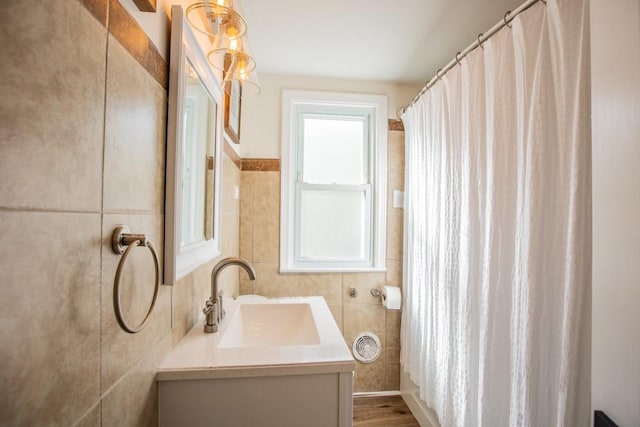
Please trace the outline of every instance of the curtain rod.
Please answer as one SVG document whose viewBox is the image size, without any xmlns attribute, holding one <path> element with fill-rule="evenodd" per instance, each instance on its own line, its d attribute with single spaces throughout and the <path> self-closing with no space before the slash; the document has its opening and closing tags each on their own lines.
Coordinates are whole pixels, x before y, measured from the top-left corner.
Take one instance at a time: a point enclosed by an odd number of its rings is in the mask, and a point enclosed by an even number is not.
<svg viewBox="0 0 640 427">
<path fill-rule="evenodd" d="M 464 58 L 470 53 L 479 47 L 501 29 L 505 26 L 511 27 L 510 22 L 517 16 L 539 2 L 546 4 L 548 0 L 528 0 L 513 11 L 507 11 L 504 16 L 503 20 L 498 23 L 485 33 L 480 33 L 477 39 L 469 46 L 462 51 L 459 51 L 454 58 L 443 68 L 439 69 L 434 77 L 433 76 L 410 102 L 407 106 L 400 108 L 397 113 L 398 118 L 428 90 L 440 80 L 442 76 L 449 71 Z"/>
</svg>

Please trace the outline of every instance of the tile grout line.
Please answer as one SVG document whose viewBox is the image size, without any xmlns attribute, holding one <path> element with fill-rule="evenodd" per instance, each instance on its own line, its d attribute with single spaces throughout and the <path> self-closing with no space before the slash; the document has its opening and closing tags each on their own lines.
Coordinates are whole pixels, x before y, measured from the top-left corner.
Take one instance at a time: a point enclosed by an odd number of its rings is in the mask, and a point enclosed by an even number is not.
<svg viewBox="0 0 640 427">
<path fill-rule="evenodd" d="M 104 217 L 105 168 L 106 146 L 106 130 L 108 77 L 109 47 L 110 3 L 111 2 L 107 1 L 106 19 L 105 26 L 105 63 L 104 84 L 103 121 L 102 144 L 102 158 L 101 189 L 100 229 L 101 242 L 100 247 L 99 299 L 100 310 L 99 319 L 99 389 L 100 419 L 100 425 L 103 426 L 103 408 L 102 404 L 103 392 L 102 371 L 103 373 L 103 356 L 102 352 L 103 338 L 103 283 L 104 279 L 103 275 L 104 263 L 104 247 L 103 243 Z"/>
<path fill-rule="evenodd" d="M 82 414 L 75 423 L 72 424 L 72 427 L 75 427 L 79 425 L 83 420 L 86 417 L 91 413 L 96 406 L 100 406 L 101 402 L 99 400 L 89 407 L 89 409 Z"/>
<path fill-rule="evenodd" d="M 59 213 L 82 214 L 101 214 L 101 210 L 85 210 L 87 211 L 79 210 L 60 209 L 52 208 L 44 208 L 24 207 L 20 207 L 0 206 L 0 211 L 5 212 L 26 212 L 49 213 Z"/>
<path fill-rule="evenodd" d="M 109 215 L 137 215 L 160 216 L 164 216 L 164 212 L 160 212 L 151 210 L 134 210 L 136 209 L 122 210 L 114 209 L 112 210 L 103 210 L 102 213 Z"/>
</svg>

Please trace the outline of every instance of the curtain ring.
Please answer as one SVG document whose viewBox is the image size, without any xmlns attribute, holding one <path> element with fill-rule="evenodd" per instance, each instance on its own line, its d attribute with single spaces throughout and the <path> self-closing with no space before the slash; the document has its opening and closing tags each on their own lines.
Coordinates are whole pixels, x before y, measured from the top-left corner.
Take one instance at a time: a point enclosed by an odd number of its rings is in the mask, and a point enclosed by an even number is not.
<svg viewBox="0 0 640 427">
<path fill-rule="evenodd" d="M 483 50 L 483 44 L 484 40 L 481 40 L 484 34 L 482 33 L 480 33 L 477 38 L 478 46 L 482 48 Z"/>
<path fill-rule="evenodd" d="M 460 61 L 459 57 L 461 54 L 460 50 L 459 52 L 456 53 L 455 59 L 458 65 L 460 66 L 462 65 Z"/>
<path fill-rule="evenodd" d="M 503 21 L 504 19 L 504 23 L 507 27 L 512 28 L 512 26 L 510 24 L 511 21 L 508 21 L 507 18 L 511 13 L 511 11 L 507 11 L 504 16 Z"/>
<path fill-rule="evenodd" d="M 438 69 L 436 73 L 437 80 L 441 80 L 440 71 L 441 73 L 442 69 Z"/>
</svg>

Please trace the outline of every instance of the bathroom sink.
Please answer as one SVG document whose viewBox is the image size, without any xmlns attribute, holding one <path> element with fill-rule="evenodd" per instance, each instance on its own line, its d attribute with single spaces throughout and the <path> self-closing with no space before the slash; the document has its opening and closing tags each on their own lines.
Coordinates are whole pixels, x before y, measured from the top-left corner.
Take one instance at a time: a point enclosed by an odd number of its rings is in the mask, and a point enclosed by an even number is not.
<svg viewBox="0 0 640 427">
<path fill-rule="evenodd" d="M 240 304 L 230 318 L 226 319 L 229 323 L 226 327 L 219 344 L 219 348 L 266 347 L 302 345 L 310 345 L 321 344 L 318 332 L 310 305 L 306 303 L 286 303 L 278 304 L 268 303 L 266 304 Z"/>
<path fill-rule="evenodd" d="M 316 427 L 352 425 L 353 373 L 356 368 L 354 359 L 324 298 L 320 296 L 277 298 L 244 295 L 234 299 L 227 299 L 223 304 L 228 313 L 221 323 L 217 333 L 206 333 L 199 322 L 165 357 L 157 373 L 159 393 L 159 427 L 211 425 L 212 421 L 221 426 L 295 426 Z"/>
<path fill-rule="evenodd" d="M 183 379 L 187 376 L 194 379 L 228 377 L 230 369 L 237 373 L 246 368 L 253 375 L 257 372 L 279 370 L 286 366 L 288 370 L 306 374 L 310 372 L 308 366 L 313 365 L 313 372 L 336 372 L 336 368 L 350 372 L 355 369 L 354 359 L 324 298 L 320 296 L 276 298 L 243 295 L 235 299 L 225 299 L 224 304 L 227 314 L 221 323 L 217 333 L 205 333 L 200 324 L 196 325 L 166 357 L 159 371 L 159 379 L 164 380 Z"/>
</svg>

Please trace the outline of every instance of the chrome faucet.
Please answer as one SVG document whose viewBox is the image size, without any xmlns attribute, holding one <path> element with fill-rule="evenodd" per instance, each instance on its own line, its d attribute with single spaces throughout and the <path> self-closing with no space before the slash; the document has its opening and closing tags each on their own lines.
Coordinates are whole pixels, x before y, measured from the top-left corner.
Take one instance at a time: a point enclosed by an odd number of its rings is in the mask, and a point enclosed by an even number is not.
<svg viewBox="0 0 640 427">
<path fill-rule="evenodd" d="M 204 328 L 205 333 L 212 333 L 217 332 L 218 326 L 224 317 L 225 313 L 223 307 L 222 290 L 218 291 L 217 278 L 218 274 L 227 266 L 236 265 L 244 268 L 251 280 L 256 280 L 256 274 L 254 268 L 244 259 L 236 257 L 230 257 L 220 260 L 214 267 L 211 274 L 211 296 L 206 302 L 203 311 L 206 317 Z"/>
</svg>

